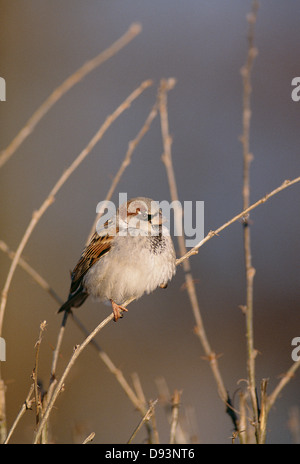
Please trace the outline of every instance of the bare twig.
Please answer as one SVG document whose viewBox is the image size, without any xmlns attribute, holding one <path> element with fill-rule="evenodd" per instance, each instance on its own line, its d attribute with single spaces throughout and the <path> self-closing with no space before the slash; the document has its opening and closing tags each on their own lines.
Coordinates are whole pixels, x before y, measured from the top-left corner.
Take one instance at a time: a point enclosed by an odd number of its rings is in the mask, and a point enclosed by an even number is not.
<svg viewBox="0 0 300 464">
<path fill-rule="evenodd" d="M 34 392 L 34 383 L 32 383 L 27 396 L 15 420 L 6 438 L 3 443 L 4 444 L 8 444 L 9 441 L 19 422 L 23 416 L 26 411 L 27 410 L 32 408 L 32 405 L 35 400 L 34 395 L 32 398 L 32 396 Z"/>
<path fill-rule="evenodd" d="M 159 394 L 159 398 L 160 402 L 164 407 L 169 424 L 171 425 L 172 419 L 172 415 L 170 405 L 172 403 L 171 396 L 168 386 L 164 377 L 160 377 L 156 379 L 156 383 Z M 188 438 L 186 433 L 178 420 L 176 426 L 172 433 L 175 433 L 175 439 L 176 443 L 184 444 L 188 443 Z"/>
<path fill-rule="evenodd" d="M 36 283 L 53 297 L 56 302 L 60 305 L 62 305 L 64 301 L 60 298 L 54 290 L 38 272 L 31 266 L 27 262 L 27 261 L 20 257 L 18 264 L 27 274 L 31 276 Z M 0 240 L 0 248 L 3 252 L 7 254 L 10 259 L 13 260 L 15 256 L 15 252 L 11 250 L 7 244 L 4 241 Z"/>
<path fill-rule="evenodd" d="M 141 31 L 141 25 L 137 23 L 133 23 L 129 28 L 125 34 L 116 41 L 108 48 L 92 59 L 88 61 L 56 88 L 42 104 L 33 114 L 21 130 L 11 142 L 5 150 L 3 150 L 0 156 L 0 168 L 4 165 L 20 146 L 31 133 L 42 118 L 60 98 L 70 90 L 74 85 L 78 83 L 87 75 L 98 67 L 107 60 L 113 56 L 135 38 Z"/>
<path fill-rule="evenodd" d="M 151 402 L 150 406 L 147 411 L 146 413 L 139 423 L 136 428 L 133 432 L 127 443 L 128 444 L 132 443 L 133 440 L 143 425 L 143 424 L 148 422 L 150 419 L 153 413 L 158 400 L 156 398 L 156 400 Z"/>
<path fill-rule="evenodd" d="M 248 437 L 247 430 L 248 425 L 247 421 L 246 412 L 246 397 L 244 393 L 245 392 L 240 392 L 239 397 L 239 413 L 240 411 L 238 430 L 239 428 L 239 440 L 241 444 L 247 444 Z"/>
<path fill-rule="evenodd" d="M 263 204 L 272 197 L 289 187 L 299 182 L 300 182 L 300 176 L 290 180 L 286 180 L 278 187 L 247 208 L 248 209 L 244 210 L 225 223 L 216 230 L 212 230 L 194 247 L 178 259 L 176 261 L 176 265 L 179 265 L 191 256 L 197 254 L 200 247 L 202 246 L 212 238 L 219 235 L 220 231 L 221 232 L 235 222 L 247 215 L 251 211 Z"/>
<path fill-rule="evenodd" d="M 67 320 L 69 314 L 66 310 L 63 315 L 63 316 L 60 328 L 58 335 L 57 342 L 54 350 L 52 363 L 51 370 L 49 387 L 48 391 L 48 395 L 50 395 L 51 397 L 52 391 L 52 384 L 54 383 L 56 376 L 56 369 L 59 355 L 62 342 L 65 331 L 65 328 Z"/>
<path fill-rule="evenodd" d="M 161 129 L 163 142 L 164 152 L 162 156 L 162 160 L 165 166 L 167 174 L 172 202 L 174 202 L 174 218 L 176 222 L 176 227 L 179 231 L 182 220 L 182 212 L 178 207 L 178 202 L 179 198 L 177 188 L 173 165 L 171 148 L 172 140 L 169 132 L 169 128 L 167 106 L 167 92 L 173 88 L 175 84 L 175 79 L 170 79 L 166 80 L 162 79 L 159 92 L 160 98 L 160 103 L 159 107 L 161 120 Z M 185 276 L 186 285 L 188 294 L 191 304 L 196 324 L 195 332 L 199 338 L 206 356 L 209 361 L 213 374 L 217 384 L 219 395 L 225 404 L 227 401 L 227 394 L 218 365 L 217 357 L 211 348 L 205 331 L 197 296 L 193 277 L 191 271 L 191 266 L 188 260 L 182 260 Z M 185 240 L 183 234 L 177 236 L 180 253 L 183 257 L 186 253 Z"/>
<path fill-rule="evenodd" d="M 144 405 L 148 404 L 147 403 L 146 399 L 142 386 L 139 376 L 137 372 L 133 372 L 131 375 L 131 377 L 133 385 L 137 398 L 139 398 L 140 403 Z"/>
<path fill-rule="evenodd" d="M 41 397 L 38 384 L 38 371 L 39 359 L 40 347 L 42 339 L 42 335 L 46 327 L 46 321 L 45 321 L 40 324 L 40 330 L 38 339 L 35 345 L 36 352 L 35 357 L 35 363 L 32 375 L 34 384 L 35 406 L 36 404 L 36 424 L 38 424 L 41 418 L 42 411 L 41 404 Z"/>
<path fill-rule="evenodd" d="M 178 424 L 179 410 L 181 394 L 181 392 L 177 390 L 175 390 L 172 399 L 172 413 L 170 431 L 170 439 L 169 443 L 171 444 L 175 444 L 176 442 L 176 429 Z"/>
<path fill-rule="evenodd" d="M 266 389 L 267 391 L 267 383 L 268 383 L 267 379 L 263 379 L 261 382 L 260 408 L 259 415 L 258 439 L 259 444 L 264 444 L 266 440 L 267 427 L 268 411 L 268 399 Z"/>
<path fill-rule="evenodd" d="M 254 60 L 257 54 L 257 51 L 254 46 L 254 27 L 256 22 L 258 6 L 257 0 L 253 0 L 252 11 L 247 17 L 249 25 L 248 38 L 248 51 L 246 63 L 241 70 L 243 81 L 243 132 L 241 139 L 243 150 L 243 209 L 246 210 L 250 204 L 250 165 L 253 157 L 250 151 L 250 131 L 251 111 L 250 98 L 252 89 L 251 86 L 251 77 Z M 255 372 L 255 362 L 256 352 L 254 348 L 253 319 L 253 282 L 255 274 L 255 270 L 252 264 L 249 215 L 243 217 L 244 250 L 246 277 L 246 327 L 247 349 L 247 367 L 250 395 L 253 412 L 253 423 L 255 428 L 257 441 L 259 441 L 258 406 L 257 402 Z"/>
<path fill-rule="evenodd" d="M 151 428 L 149 427 L 151 431 L 151 435 L 148 431 L 149 439 L 151 439 L 151 444 L 160 444 L 159 432 L 158 431 L 155 410 L 154 408 L 151 418 Z M 151 399 L 150 403 L 150 405 L 152 401 Z"/>
<path fill-rule="evenodd" d="M 7 432 L 6 421 L 6 409 L 5 405 L 6 405 L 5 399 L 6 387 L 4 382 L 2 378 L 0 376 L 0 443 L 1 445 L 4 441 L 6 437 Z"/>
<path fill-rule="evenodd" d="M 40 330 L 38 339 L 35 345 L 36 352 L 35 357 L 35 363 L 33 371 L 32 376 L 34 383 L 34 395 L 36 410 L 36 425 L 37 427 L 42 418 L 44 408 L 43 401 L 46 397 L 42 397 L 42 393 L 40 389 L 40 385 L 38 383 L 38 376 L 39 356 L 43 333 L 46 327 L 46 321 L 43 321 L 40 325 Z M 48 428 L 44 428 L 43 433 L 40 438 L 39 444 L 40 443 L 46 444 L 48 442 L 47 429 Z"/>
<path fill-rule="evenodd" d="M 82 444 L 87 444 L 91 442 L 91 440 L 92 442 L 95 436 L 95 434 L 93 431 L 92 433 L 88 435 L 88 437 L 84 440 Z"/>
<path fill-rule="evenodd" d="M 293 378 L 296 372 L 300 367 L 300 360 L 296 361 L 296 363 L 295 361 L 281 379 L 278 384 L 273 391 L 268 397 L 267 402 L 267 412 L 271 411 L 270 410 L 273 406 L 279 395 L 288 382 Z"/>
<path fill-rule="evenodd" d="M 63 315 L 61 325 L 59 330 L 56 345 L 53 354 L 51 369 L 50 376 L 49 385 L 47 393 L 44 398 L 43 411 L 45 411 L 48 405 L 53 393 L 55 387 L 57 382 L 56 375 L 56 371 L 58 359 L 63 339 L 65 331 L 66 323 L 70 312 L 65 311 Z M 47 430 L 46 426 L 43 431 Z M 42 433 L 45 434 L 45 432 Z"/>
</svg>

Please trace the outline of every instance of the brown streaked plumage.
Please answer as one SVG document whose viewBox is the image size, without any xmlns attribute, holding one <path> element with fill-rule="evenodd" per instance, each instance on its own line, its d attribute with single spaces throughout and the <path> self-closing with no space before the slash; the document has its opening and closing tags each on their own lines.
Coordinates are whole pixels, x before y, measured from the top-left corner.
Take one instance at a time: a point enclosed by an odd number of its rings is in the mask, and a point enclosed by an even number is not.
<svg viewBox="0 0 300 464">
<path fill-rule="evenodd" d="M 108 235 L 104 236 L 99 236 L 97 232 L 95 232 L 91 239 L 90 243 L 86 247 L 83 252 L 80 259 L 71 274 L 71 282 L 70 291 L 68 299 L 61 307 L 58 312 L 66 311 L 70 311 L 72 307 L 80 307 L 88 296 L 83 285 L 83 278 L 92 266 L 106 253 L 110 250 L 111 246 L 110 244 L 113 237 Z"/>
</svg>

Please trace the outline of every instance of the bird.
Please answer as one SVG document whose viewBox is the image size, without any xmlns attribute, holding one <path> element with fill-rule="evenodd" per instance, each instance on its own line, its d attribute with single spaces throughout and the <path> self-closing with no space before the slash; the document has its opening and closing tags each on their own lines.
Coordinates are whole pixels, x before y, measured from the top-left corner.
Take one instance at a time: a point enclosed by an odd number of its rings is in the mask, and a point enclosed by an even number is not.
<svg viewBox="0 0 300 464">
<path fill-rule="evenodd" d="M 66 301 L 60 308 L 58 312 L 71 312 L 73 307 L 76 308 L 82 305 L 89 295 L 112 306 L 113 318 L 115 322 L 127 311 L 128 304 L 144 295 L 153 292 L 157 287 L 165 288 L 176 272 L 176 256 L 173 242 L 168 229 L 163 223 L 166 221 L 157 202 L 149 198 L 143 197 L 137 197 L 124 202 L 113 216 L 104 223 L 101 227 L 97 227 L 90 241 L 84 249 L 78 262 L 71 273 L 71 282 L 69 294 Z"/>
</svg>

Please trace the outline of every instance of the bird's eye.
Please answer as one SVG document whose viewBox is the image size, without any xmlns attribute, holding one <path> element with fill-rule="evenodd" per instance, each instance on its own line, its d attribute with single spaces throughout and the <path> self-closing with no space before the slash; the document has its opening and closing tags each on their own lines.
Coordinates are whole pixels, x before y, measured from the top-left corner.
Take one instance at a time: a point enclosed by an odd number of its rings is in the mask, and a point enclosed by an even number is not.
<svg viewBox="0 0 300 464">
<path fill-rule="evenodd" d="M 147 215 L 149 214 L 145 211 L 139 211 L 138 215 L 141 219 L 142 220 L 147 221 L 145 220 L 149 220 L 149 216 L 151 219 L 151 215 Z"/>
</svg>

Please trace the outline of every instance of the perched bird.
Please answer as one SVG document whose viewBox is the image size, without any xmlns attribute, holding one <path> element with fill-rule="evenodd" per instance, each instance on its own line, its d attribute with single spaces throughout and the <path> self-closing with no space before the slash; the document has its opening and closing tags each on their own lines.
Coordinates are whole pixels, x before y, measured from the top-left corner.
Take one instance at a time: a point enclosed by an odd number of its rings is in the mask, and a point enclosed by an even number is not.
<svg viewBox="0 0 300 464">
<path fill-rule="evenodd" d="M 176 272 L 176 260 L 174 246 L 167 227 L 163 225 L 164 218 L 158 204 L 149 198 L 139 197 L 130 200 L 120 206 L 116 214 L 103 225 L 92 237 L 90 242 L 83 251 L 79 261 L 71 274 L 71 285 L 68 299 L 58 311 L 70 311 L 72 307 L 80 307 L 86 299 L 90 295 L 102 301 L 111 303 L 115 322 L 121 317 L 122 311 L 127 311 L 126 305 L 139 298 L 145 293 L 149 293 L 155 290 L 158 286 L 165 288 L 168 282 Z"/>
</svg>

